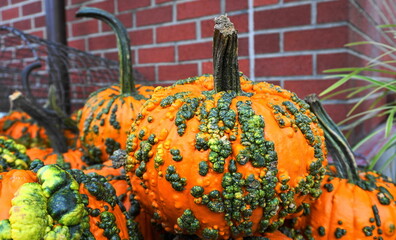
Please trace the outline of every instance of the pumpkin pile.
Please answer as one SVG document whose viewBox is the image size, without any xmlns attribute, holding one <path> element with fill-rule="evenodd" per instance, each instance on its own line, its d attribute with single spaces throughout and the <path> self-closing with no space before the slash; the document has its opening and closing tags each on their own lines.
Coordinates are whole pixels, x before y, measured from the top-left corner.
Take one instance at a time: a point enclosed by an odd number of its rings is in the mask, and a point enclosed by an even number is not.
<svg viewBox="0 0 396 240">
<path fill-rule="evenodd" d="M 396 185 L 378 173 L 358 170 L 351 151 L 342 134 L 316 101 L 302 100 L 293 93 L 278 86 L 264 82 L 252 82 L 238 70 L 238 42 L 237 31 L 226 16 L 216 17 L 213 41 L 213 73 L 177 81 L 172 86 L 155 88 L 135 85 L 133 80 L 129 38 L 125 28 L 119 20 L 107 12 L 96 8 L 82 8 L 77 13 L 77 17 L 91 17 L 105 22 L 114 30 L 119 51 L 120 69 L 119 83 L 92 93 L 76 116 L 78 132 L 77 141 L 69 144 L 62 124 L 47 124 L 48 113 L 20 93 L 12 94 L 13 103 L 29 114 L 43 129 L 43 137 L 50 145 L 26 143 L 18 140 L 18 136 L 4 132 L 12 126 L 9 115 L 1 120 L 0 153 L 0 239 L 151 239 L 155 240 L 182 239 L 273 239 L 396 239 Z M 327 163 L 328 148 L 336 156 L 335 167 Z M 63 116 L 54 119 L 67 119 Z"/>
</svg>

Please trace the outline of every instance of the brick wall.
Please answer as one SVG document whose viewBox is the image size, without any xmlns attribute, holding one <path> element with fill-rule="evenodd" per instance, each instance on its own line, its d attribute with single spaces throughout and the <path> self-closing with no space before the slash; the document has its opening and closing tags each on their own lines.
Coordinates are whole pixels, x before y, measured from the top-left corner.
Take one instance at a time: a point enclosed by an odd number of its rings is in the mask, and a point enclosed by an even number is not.
<svg viewBox="0 0 396 240">
<path fill-rule="evenodd" d="M 70 46 L 112 59 L 117 59 L 115 38 L 110 28 L 94 19 L 78 19 L 73 16 L 81 6 L 99 7 L 115 14 L 126 26 L 131 38 L 134 67 L 153 85 L 168 85 L 179 79 L 195 75 L 212 72 L 211 56 L 213 24 L 213 18 L 225 12 L 235 24 L 239 32 L 239 69 L 255 81 L 270 81 L 295 92 L 302 98 L 311 93 L 319 93 L 336 80 L 324 78 L 323 70 L 333 68 L 353 66 L 364 66 L 369 58 L 378 56 L 383 50 L 378 48 L 364 46 L 345 48 L 346 43 L 361 40 L 374 40 L 391 43 L 393 39 L 385 33 L 378 30 L 375 26 L 379 24 L 393 23 L 396 10 L 396 5 L 393 0 L 372 1 L 368 0 L 175 0 L 141 0 L 137 1 L 127 0 L 66 0 L 68 42 Z M 31 34 L 45 38 L 44 1 L 30 0 L 0 0 L 0 20 L 2 24 L 14 26 Z M 326 101 L 326 107 L 336 121 L 343 119 L 355 100 L 345 100 L 341 97 Z M 347 86 L 353 86 L 359 83 L 352 82 Z"/>
</svg>

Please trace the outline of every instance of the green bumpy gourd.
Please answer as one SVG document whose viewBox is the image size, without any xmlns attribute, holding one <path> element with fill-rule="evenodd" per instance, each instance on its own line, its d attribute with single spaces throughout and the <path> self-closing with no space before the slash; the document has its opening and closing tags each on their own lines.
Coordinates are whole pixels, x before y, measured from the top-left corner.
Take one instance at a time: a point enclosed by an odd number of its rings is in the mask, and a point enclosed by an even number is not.
<svg viewBox="0 0 396 240">
<path fill-rule="evenodd" d="M 4 172 L 9 170 L 12 169 L 27 169 L 29 168 L 30 160 L 29 156 L 26 155 L 26 147 L 21 144 L 16 143 L 14 140 L 3 136 L 0 136 L 0 172 Z"/>
<path fill-rule="evenodd" d="M 49 226 L 49 222 L 47 210 L 47 200 L 39 183 L 33 183 L 26 183 L 21 186 L 12 201 L 12 206 L 10 210 L 10 216 L 9 220 L 11 227 L 11 235 L 13 240 L 42 240 Z"/>
<path fill-rule="evenodd" d="M 37 171 L 38 182 L 25 183 L 19 188 L 11 202 L 10 215 L 9 219 L 0 221 L 0 240 L 47 240 L 66 239 L 75 240 L 82 239 L 89 234 L 89 220 L 82 196 L 79 192 L 79 183 L 74 179 L 72 175 L 55 164 L 51 165 L 44 165 L 39 161 L 32 161 L 33 171 Z"/>
</svg>

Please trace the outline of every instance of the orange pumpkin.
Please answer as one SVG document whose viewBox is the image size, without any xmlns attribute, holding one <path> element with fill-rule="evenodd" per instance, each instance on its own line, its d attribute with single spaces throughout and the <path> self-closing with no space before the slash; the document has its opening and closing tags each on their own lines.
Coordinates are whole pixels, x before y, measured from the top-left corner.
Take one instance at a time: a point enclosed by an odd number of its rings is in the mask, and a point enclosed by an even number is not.
<svg viewBox="0 0 396 240">
<path fill-rule="evenodd" d="M 97 18 L 104 21 L 112 27 L 116 33 L 117 43 L 119 49 L 120 69 L 120 84 L 104 88 L 92 93 L 82 109 L 78 127 L 80 131 L 80 138 L 77 146 L 82 146 L 88 154 L 87 163 L 90 165 L 106 161 L 116 149 L 125 148 L 127 133 L 131 123 L 136 117 L 141 106 L 148 97 L 154 88 L 153 87 L 135 86 L 133 78 L 129 38 L 126 30 L 119 20 L 109 13 L 99 9 L 93 8 L 82 8 L 77 12 L 76 16 L 81 17 L 90 17 Z"/>
<path fill-rule="evenodd" d="M 396 239 L 396 185 L 389 179 L 377 173 L 369 171 L 357 171 L 355 159 L 352 151 L 348 143 L 336 125 L 326 113 L 317 98 L 311 96 L 308 100 L 311 106 L 312 111 L 316 113 L 320 122 L 324 129 L 326 137 L 326 143 L 333 149 L 332 154 L 336 164 L 336 171 L 330 173 L 325 178 L 322 184 L 323 193 L 317 201 L 313 203 L 305 211 L 305 215 L 295 220 L 294 229 L 295 235 L 309 239 L 327 240 L 334 239 L 378 239 L 387 240 Z"/>
<path fill-rule="evenodd" d="M 255 83 L 240 75 L 236 59 L 236 33 L 233 28 L 228 31 L 216 30 L 214 40 L 215 76 L 207 75 L 179 81 L 170 87 L 158 87 L 148 101 L 144 105 L 138 118 L 132 125 L 127 142 L 128 159 L 125 167 L 130 178 L 136 198 L 157 223 L 162 225 L 169 232 L 188 234 L 195 234 L 202 238 L 211 239 L 220 239 L 237 238 L 274 231 L 283 224 L 285 219 L 301 209 L 304 203 L 310 202 L 320 195 L 320 184 L 324 173 L 325 155 L 324 136 L 307 104 L 292 93 L 277 86 L 263 82 Z M 229 40 L 227 46 L 232 46 L 225 53 L 217 52 L 221 47 L 217 46 L 219 34 Z M 232 24 L 227 20 L 227 26 Z"/>
<path fill-rule="evenodd" d="M 6 136 L 15 139 L 19 143 L 29 148 L 30 147 L 40 146 L 41 147 L 49 147 L 49 142 L 48 137 L 45 132 L 45 129 L 37 124 L 29 115 L 24 112 L 20 111 L 11 111 L 9 114 L 0 118 L 0 135 Z"/>
<path fill-rule="evenodd" d="M 46 164 L 57 164 L 61 166 L 66 169 L 84 169 L 87 165 L 83 160 L 84 154 L 82 149 L 68 149 L 68 151 L 64 153 L 57 153 L 51 148 L 31 148 L 26 150 L 26 154 L 33 160 L 37 159 L 42 161 Z"/>
<path fill-rule="evenodd" d="M 127 239 L 140 236 L 135 230 L 136 225 L 130 218 L 124 209 L 119 204 L 113 188 L 108 184 L 104 178 L 96 174 L 85 175 L 79 170 L 66 171 L 55 165 L 44 165 L 36 160 L 33 164 L 33 171 L 27 170 L 14 170 L 0 174 L 0 201 L 2 208 L 0 219 L 0 235 L 9 239 L 42 239 L 46 238 L 57 239 L 72 239 L 76 238 L 89 239 Z"/>
<path fill-rule="evenodd" d="M 138 228 L 144 239 L 162 239 L 162 232 L 158 229 L 155 228 L 151 221 L 151 217 L 142 209 L 140 207 L 139 203 L 135 200 L 133 195 L 131 195 L 130 186 L 129 180 L 127 179 L 123 168 L 115 168 L 111 160 L 98 164 L 86 167 L 83 171 L 85 174 L 92 173 L 96 173 L 105 177 L 108 181 L 114 188 L 118 197 L 122 202 L 126 209 L 138 224 Z M 111 157 L 115 157 L 114 155 Z M 120 151 L 117 152 L 121 153 Z"/>
</svg>

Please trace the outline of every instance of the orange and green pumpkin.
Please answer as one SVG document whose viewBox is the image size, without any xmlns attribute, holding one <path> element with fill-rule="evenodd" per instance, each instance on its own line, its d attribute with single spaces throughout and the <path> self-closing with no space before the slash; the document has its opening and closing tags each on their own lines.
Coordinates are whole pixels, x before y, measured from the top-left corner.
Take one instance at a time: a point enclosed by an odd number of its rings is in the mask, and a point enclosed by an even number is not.
<svg viewBox="0 0 396 240">
<path fill-rule="evenodd" d="M 31 161 L 27 153 L 26 147 L 24 145 L 14 142 L 16 141 L 12 139 L 4 136 L 0 136 L 0 172 L 4 172 L 8 171 L 12 169 L 28 169 Z"/>
<path fill-rule="evenodd" d="M 323 240 L 340 239 L 368 239 L 387 240 L 396 239 L 396 185 L 390 179 L 372 171 L 364 170 L 357 170 L 354 155 L 347 141 L 338 129 L 336 125 L 326 113 L 317 98 L 311 96 L 308 100 L 311 106 L 312 111 L 316 113 L 320 122 L 324 129 L 327 143 L 329 148 L 333 149 L 332 154 L 336 164 L 336 170 L 328 173 L 321 185 L 323 192 L 319 199 L 306 208 L 304 216 L 297 218 L 293 226 L 295 235 L 307 239 Z"/>
<path fill-rule="evenodd" d="M 18 143 L 22 144 L 27 147 L 33 147 L 37 146 L 44 147 L 49 147 L 49 142 L 48 137 L 45 132 L 45 129 L 37 124 L 28 114 L 22 111 L 11 111 L 10 113 L 0 118 L 0 135 L 6 136 L 15 139 Z"/>
<path fill-rule="evenodd" d="M 144 105 L 137 119 L 132 125 L 127 142 L 128 157 L 125 168 L 132 184 L 132 191 L 141 205 L 151 216 L 152 220 L 163 226 L 168 232 L 187 234 L 195 234 L 204 239 L 219 239 L 238 238 L 275 231 L 289 217 L 303 208 L 303 204 L 310 202 L 321 194 L 320 184 L 324 174 L 325 149 L 323 132 L 306 103 L 294 94 L 277 86 L 264 82 L 254 83 L 238 72 L 236 32 L 227 18 L 223 16 L 217 19 L 219 29 L 215 29 L 214 48 L 214 60 L 215 74 L 191 78 L 179 81 L 170 87 L 158 87 L 148 101 Z M 221 25 L 221 21 L 225 21 L 226 30 Z M 221 53 L 222 46 L 228 49 Z"/>
<path fill-rule="evenodd" d="M 39 160 L 32 163 L 33 170 L 12 170 L 8 172 L 0 173 L 0 202 L 2 210 L 0 214 L 0 236 L 4 239 L 27 239 L 31 240 L 52 239 L 136 239 L 140 236 L 136 229 L 136 224 L 130 218 L 123 207 L 118 201 L 114 189 L 103 177 L 96 174 L 85 174 L 78 170 L 65 171 L 57 165 L 44 165 Z"/>
<path fill-rule="evenodd" d="M 76 16 L 81 17 L 90 17 L 97 18 L 103 21 L 113 28 L 116 34 L 119 52 L 120 68 L 120 84 L 101 89 L 91 94 L 85 104 L 79 117 L 79 122 L 80 138 L 77 146 L 82 146 L 87 153 L 86 163 L 93 164 L 103 162 L 107 160 L 115 150 L 125 147 L 127 132 L 132 122 L 136 117 L 141 106 L 152 92 L 153 87 L 135 86 L 132 71 L 129 37 L 125 28 L 117 18 L 105 11 L 94 8 L 82 8 L 77 12 Z"/>
</svg>

